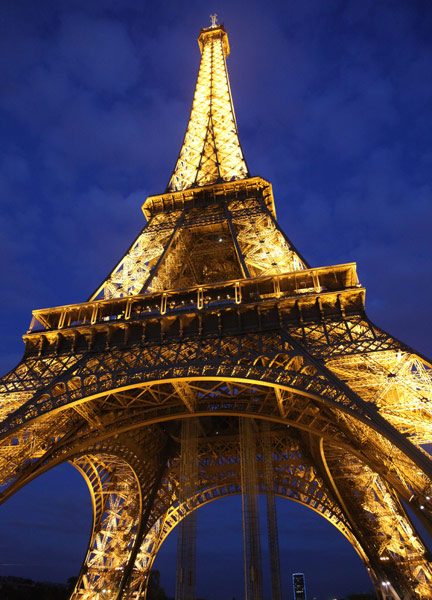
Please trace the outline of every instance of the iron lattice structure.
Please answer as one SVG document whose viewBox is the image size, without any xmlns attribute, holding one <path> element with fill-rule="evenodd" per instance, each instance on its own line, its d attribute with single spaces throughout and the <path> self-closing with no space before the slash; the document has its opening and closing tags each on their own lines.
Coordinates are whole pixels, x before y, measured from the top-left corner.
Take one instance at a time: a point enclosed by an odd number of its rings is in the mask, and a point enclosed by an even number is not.
<svg viewBox="0 0 432 600">
<path fill-rule="evenodd" d="M 202 30 L 199 39 L 202 57 L 190 119 L 180 154 L 165 194 L 149 197 L 142 208 L 148 222 L 128 251 L 86 303 L 34 311 L 30 330 L 24 335 L 25 353 L 19 365 L 0 380 L 1 404 L 1 498 L 3 502 L 30 481 L 66 460 L 80 470 L 90 489 L 94 512 L 92 535 L 73 600 L 144 598 L 150 568 L 164 539 L 177 524 L 203 504 L 241 491 L 241 481 L 249 490 L 248 503 L 256 492 L 268 493 L 272 534 L 275 539 L 274 495 L 295 500 L 323 515 L 343 534 L 361 556 L 381 598 L 417 599 L 432 597 L 432 569 L 429 552 L 406 511 L 409 505 L 428 531 L 432 531 L 432 462 L 421 446 L 432 441 L 431 363 L 369 321 L 364 308 L 364 289 L 358 282 L 355 264 L 310 268 L 277 224 L 271 185 L 261 177 L 250 177 L 238 138 L 225 61 L 230 46 L 223 25 Z M 188 440 L 182 423 L 192 418 L 197 438 Z M 181 459 L 181 447 L 198 462 L 186 468 Z M 243 474 L 245 460 L 252 465 L 255 457 L 255 469 Z M 194 530 L 193 519 L 183 530 Z M 272 564 L 277 572 L 277 555 Z"/>
</svg>

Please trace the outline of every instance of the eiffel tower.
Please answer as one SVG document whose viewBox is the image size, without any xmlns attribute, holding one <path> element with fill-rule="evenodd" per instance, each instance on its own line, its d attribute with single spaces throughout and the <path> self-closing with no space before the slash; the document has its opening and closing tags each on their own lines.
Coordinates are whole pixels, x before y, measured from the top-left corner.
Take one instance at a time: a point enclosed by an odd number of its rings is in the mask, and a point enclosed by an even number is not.
<svg viewBox="0 0 432 600">
<path fill-rule="evenodd" d="M 35 478 L 67 460 L 77 468 L 89 486 L 94 510 L 92 535 L 72 599 L 144 599 L 151 567 L 164 538 L 179 524 L 178 598 L 192 597 L 196 508 L 219 498 L 243 492 L 243 511 L 247 599 L 262 598 L 256 493 L 266 493 L 272 580 L 277 589 L 279 578 L 275 496 L 292 499 L 320 513 L 342 533 L 360 555 L 381 599 L 410 600 L 432 597 L 432 568 L 430 555 L 409 514 L 413 513 L 430 534 L 432 530 L 432 461 L 421 445 L 432 442 L 432 390 L 430 362 L 371 322 L 364 310 L 365 291 L 357 279 L 355 263 L 311 268 L 278 225 L 270 182 L 250 175 L 238 137 L 226 65 L 230 49 L 226 30 L 214 20 L 198 37 L 202 56 L 192 107 L 183 144 L 166 192 L 148 198 L 142 207 L 147 223 L 124 256 L 85 303 L 35 310 L 20 364 L 0 380 L 1 405 L 0 500 L 4 501 Z M 281 598 L 276 588 L 272 599 Z"/>
</svg>

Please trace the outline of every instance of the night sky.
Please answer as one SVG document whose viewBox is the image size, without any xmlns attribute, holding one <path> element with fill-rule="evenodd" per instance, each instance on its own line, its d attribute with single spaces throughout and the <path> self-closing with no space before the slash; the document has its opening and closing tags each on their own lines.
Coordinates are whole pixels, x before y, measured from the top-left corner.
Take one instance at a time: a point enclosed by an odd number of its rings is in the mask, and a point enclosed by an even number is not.
<svg viewBox="0 0 432 600">
<path fill-rule="evenodd" d="M 360 282 L 367 287 L 367 311 L 374 322 L 426 355 L 432 355 L 431 280 L 432 173 L 432 3 L 428 0 L 375 1 L 295 0 L 276 2 L 165 1 L 129 0 L 2 0 L 0 11 L 0 176 L 1 325 L 0 372 L 6 372 L 18 362 L 24 349 L 20 336 L 28 328 L 32 309 L 84 301 L 119 259 L 145 223 L 140 208 L 146 197 L 164 191 L 179 152 L 189 114 L 200 57 L 197 40 L 200 28 L 210 26 L 209 14 L 216 12 L 227 28 L 232 52 L 228 66 L 240 137 L 250 172 L 272 181 L 279 223 L 313 267 L 357 261 Z M 77 472 L 67 464 L 28 486 L 1 509 L 0 573 L 61 581 L 77 573 L 89 537 L 90 497 Z M 284 598 L 293 598 L 288 576 L 297 569 L 306 573 L 309 596 L 323 599 L 371 589 L 364 569 L 348 542 L 326 522 L 295 503 L 279 502 Z M 200 510 L 198 594 L 211 600 L 242 598 L 240 501 L 236 499 L 217 502 Z M 175 541 L 168 539 L 156 564 L 168 593 L 173 594 Z"/>
</svg>

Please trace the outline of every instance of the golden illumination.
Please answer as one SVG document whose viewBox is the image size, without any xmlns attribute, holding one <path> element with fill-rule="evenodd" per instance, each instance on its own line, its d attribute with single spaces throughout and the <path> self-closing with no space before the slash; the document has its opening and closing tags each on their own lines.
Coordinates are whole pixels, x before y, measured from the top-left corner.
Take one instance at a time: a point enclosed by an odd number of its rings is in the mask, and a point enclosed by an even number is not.
<svg viewBox="0 0 432 600">
<path fill-rule="evenodd" d="M 222 25 L 202 30 L 199 40 L 202 56 L 191 112 L 183 144 L 172 176 L 168 185 L 169 190 L 183 190 L 191 187 L 208 185 L 223 181 L 230 181 L 248 177 L 248 172 L 239 141 L 225 60 L 229 53 L 228 37 Z"/>
<path fill-rule="evenodd" d="M 185 138 L 167 192 L 147 199 L 142 209 L 148 222 L 136 240 L 87 302 L 34 311 L 21 364 L 0 380 L 0 483 L 2 502 L 38 476 L 67 460 L 79 470 L 90 488 L 94 517 L 90 542 L 72 600 L 138 600 L 145 597 L 150 570 L 163 540 L 175 526 L 199 507 L 218 498 L 243 492 L 249 505 L 258 491 L 294 500 L 316 511 L 341 531 L 363 560 L 377 590 L 385 586 L 391 600 L 432 598 L 432 567 L 427 550 L 405 508 L 406 504 L 432 534 L 432 461 L 420 444 L 432 443 L 432 365 L 372 323 L 364 311 L 365 290 L 358 281 L 355 263 L 311 269 L 277 224 L 271 185 L 261 177 L 249 177 L 238 138 L 225 61 L 229 53 L 228 35 L 212 16 L 212 27 L 202 30 L 199 39 L 202 56 L 193 103 Z M 258 512 L 254 508 L 245 519 L 245 539 L 255 546 L 253 562 L 258 560 Z M 194 547 L 194 520 L 190 519 L 179 551 L 180 563 Z M 274 570 L 277 561 L 276 516 L 273 512 L 269 548 Z"/>
</svg>

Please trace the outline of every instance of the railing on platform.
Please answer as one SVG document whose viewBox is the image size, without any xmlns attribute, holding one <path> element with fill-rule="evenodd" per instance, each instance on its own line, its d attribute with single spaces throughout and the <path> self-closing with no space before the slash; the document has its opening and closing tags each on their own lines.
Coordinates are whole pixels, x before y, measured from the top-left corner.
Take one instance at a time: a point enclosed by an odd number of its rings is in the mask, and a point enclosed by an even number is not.
<svg viewBox="0 0 432 600">
<path fill-rule="evenodd" d="M 243 279 L 228 282 L 204 284 L 185 289 L 156 292 L 107 300 L 102 300 L 33 311 L 33 316 L 28 333 L 44 330 L 54 330 L 119 320 L 138 320 L 149 314 L 159 314 L 163 315 L 188 310 L 200 310 L 233 304 L 248 304 L 268 299 L 336 291 L 359 287 L 355 263 L 297 271 L 278 275 Z"/>
</svg>

